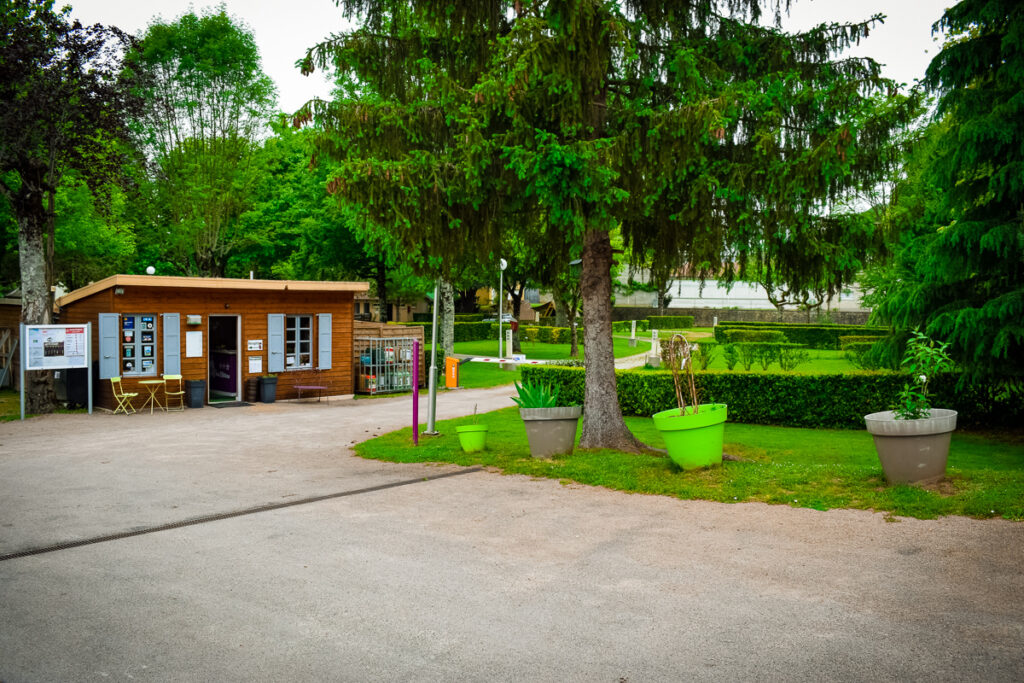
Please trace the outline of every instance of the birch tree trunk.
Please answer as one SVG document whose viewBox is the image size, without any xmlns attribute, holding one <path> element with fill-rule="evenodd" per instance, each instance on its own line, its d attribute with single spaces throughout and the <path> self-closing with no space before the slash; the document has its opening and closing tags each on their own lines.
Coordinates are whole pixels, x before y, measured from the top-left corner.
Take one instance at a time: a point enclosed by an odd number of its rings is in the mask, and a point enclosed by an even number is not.
<svg viewBox="0 0 1024 683">
<path fill-rule="evenodd" d="M 454 356 L 454 328 L 455 312 L 454 289 L 452 284 L 449 280 L 441 279 L 439 290 L 439 346 L 443 353 L 443 357 Z"/>
</svg>

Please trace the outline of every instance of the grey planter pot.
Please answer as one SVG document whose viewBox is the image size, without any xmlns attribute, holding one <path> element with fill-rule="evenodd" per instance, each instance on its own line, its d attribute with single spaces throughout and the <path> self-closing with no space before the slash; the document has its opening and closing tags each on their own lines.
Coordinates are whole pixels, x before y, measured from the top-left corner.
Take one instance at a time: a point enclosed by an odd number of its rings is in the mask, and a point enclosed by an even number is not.
<svg viewBox="0 0 1024 683">
<path fill-rule="evenodd" d="M 572 453 L 574 446 L 578 421 L 582 413 L 582 406 L 567 407 L 519 409 L 527 433 L 531 455 L 535 458 L 549 458 L 555 454 Z"/>
<path fill-rule="evenodd" d="M 868 430 L 872 435 L 888 483 L 930 483 L 940 480 L 945 474 L 951 436 L 956 427 L 957 411 L 944 409 L 931 409 L 929 417 L 915 420 L 897 420 L 891 410 L 865 415 L 865 422 Z"/>
</svg>

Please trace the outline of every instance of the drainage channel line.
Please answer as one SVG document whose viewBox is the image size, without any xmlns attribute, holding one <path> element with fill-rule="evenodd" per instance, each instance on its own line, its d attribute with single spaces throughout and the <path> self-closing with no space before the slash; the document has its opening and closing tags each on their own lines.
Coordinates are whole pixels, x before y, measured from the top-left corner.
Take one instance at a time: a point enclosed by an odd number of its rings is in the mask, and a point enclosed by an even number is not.
<svg viewBox="0 0 1024 683">
<path fill-rule="evenodd" d="M 176 522 L 74 541 L 64 542 L 42 547 L 28 549 L 7 554 L 0 555 L 0 562 L 31 556 L 123 539 L 240 517 L 267 512 L 339 498 L 375 492 L 408 485 L 447 478 L 481 471 L 482 467 L 474 467 L 453 472 L 401 481 L 353 490 L 317 496 L 279 503 L 268 504 L 231 512 L 221 513 L 192 518 Z"/>
</svg>

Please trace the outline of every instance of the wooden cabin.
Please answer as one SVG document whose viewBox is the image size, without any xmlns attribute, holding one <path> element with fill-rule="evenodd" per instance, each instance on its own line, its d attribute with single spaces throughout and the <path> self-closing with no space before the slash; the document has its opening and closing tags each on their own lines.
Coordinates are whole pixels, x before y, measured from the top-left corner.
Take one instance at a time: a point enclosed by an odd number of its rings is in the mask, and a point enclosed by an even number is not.
<svg viewBox="0 0 1024 683">
<path fill-rule="evenodd" d="M 261 280 L 133 275 L 115 275 L 69 293 L 58 300 L 61 324 L 93 323 L 92 346 L 96 381 L 95 405 L 113 409 L 114 403 L 109 377 L 121 376 L 124 389 L 145 395 L 138 381 L 179 374 L 186 380 L 205 380 L 206 400 L 242 400 L 247 380 L 269 374 L 277 375 L 277 399 L 298 398 L 297 386 L 324 385 L 323 395 L 348 395 L 354 393 L 353 344 L 354 294 L 367 291 L 368 283 Z"/>
</svg>

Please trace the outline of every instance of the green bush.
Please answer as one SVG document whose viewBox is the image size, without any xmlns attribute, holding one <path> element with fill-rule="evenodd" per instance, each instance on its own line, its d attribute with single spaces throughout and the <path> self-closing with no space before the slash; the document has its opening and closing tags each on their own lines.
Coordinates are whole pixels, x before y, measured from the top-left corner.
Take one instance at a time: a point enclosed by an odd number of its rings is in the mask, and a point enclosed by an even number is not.
<svg viewBox="0 0 1024 683">
<path fill-rule="evenodd" d="M 733 370 L 739 361 L 739 352 L 735 344 L 727 344 L 723 346 L 723 357 L 729 371 Z"/>
<path fill-rule="evenodd" d="M 421 323 L 425 322 L 430 324 L 432 321 L 432 313 L 420 313 L 416 312 L 418 313 L 413 313 L 413 322 Z"/>
<path fill-rule="evenodd" d="M 612 326 L 613 332 L 619 334 L 629 334 L 632 329 L 632 320 L 628 320 L 624 321 L 613 321 Z M 637 332 L 646 332 L 650 331 L 650 326 L 648 320 L 635 320 Z"/>
<path fill-rule="evenodd" d="M 885 337 L 882 335 L 847 335 L 838 338 L 840 350 L 846 350 L 850 344 L 862 344 L 866 343 L 872 345 L 876 342 Z"/>
<path fill-rule="evenodd" d="M 686 329 L 694 327 L 694 316 L 685 315 L 683 316 L 650 316 L 646 319 L 650 329 Z"/>
<path fill-rule="evenodd" d="M 783 371 L 789 372 L 793 371 L 800 365 L 810 361 L 810 355 L 801 344 L 786 343 L 777 345 L 778 360 L 780 367 Z"/>
<path fill-rule="evenodd" d="M 782 332 L 789 342 L 798 343 L 814 349 L 838 349 L 840 336 L 863 336 L 878 337 L 888 335 L 888 328 L 851 325 L 814 325 L 798 323 L 736 322 L 722 321 L 714 329 L 715 339 L 724 343 L 730 331 L 739 329 L 764 331 L 771 330 Z"/>
<path fill-rule="evenodd" d="M 714 359 L 717 350 L 719 346 L 716 342 L 709 340 L 696 341 L 697 350 L 695 355 L 695 359 L 701 370 L 705 371 Z"/>
<path fill-rule="evenodd" d="M 456 323 L 465 322 L 482 322 L 484 317 L 482 313 L 477 313 L 475 314 L 457 314 L 453 317 Z"/>
<path fill-rule="evenodd" d="M 845 351 L 845 356 L 848 361 L 856 367 L 863 370 L 874 370 L 882 368 L 882 363 L 878 357 L 878 354 L 874 353 L 876 342 L 846 342 L 843 347 Z"/>
<path fill-rule="evenodd" d="M 724 329 L 720 336 L 716 327 L 716 340 L 722 343 L 785 343 L 789 341 L 783 332 L 775 330 L 730 329 Z"/>
<path fill-rule="evenodd" d="M 814 375 L 771 373 L 711 372 L 697 374 L 696 380 L 702 403 L 716 402 L 728 404 L 729 421 L 783 426 L 863 429 L 865 414 L 890 409 L 906 379 L 905 374 L 887 371 L 864 373 Z M 959 376 L 950 374 L 935 377 L 930 388 L 935 397 L 933 405 L 958 410 L 958 425 L 978 427 L 998 427 L 1016 424 L 1024 415 L 1024 389 L 1019 387 L 969 386 L 957 388 Z M 616 370 L 619 401 L 624 414 L 645 416 L 674 407 L 676 402 L 671 372 L 660 370 Z M 583 403 L 585 368 L 525 365 L 521 370 L 523 381 L 556 383 L 561 386 L 561 398 L 568 403 Z"/>
</svg>

